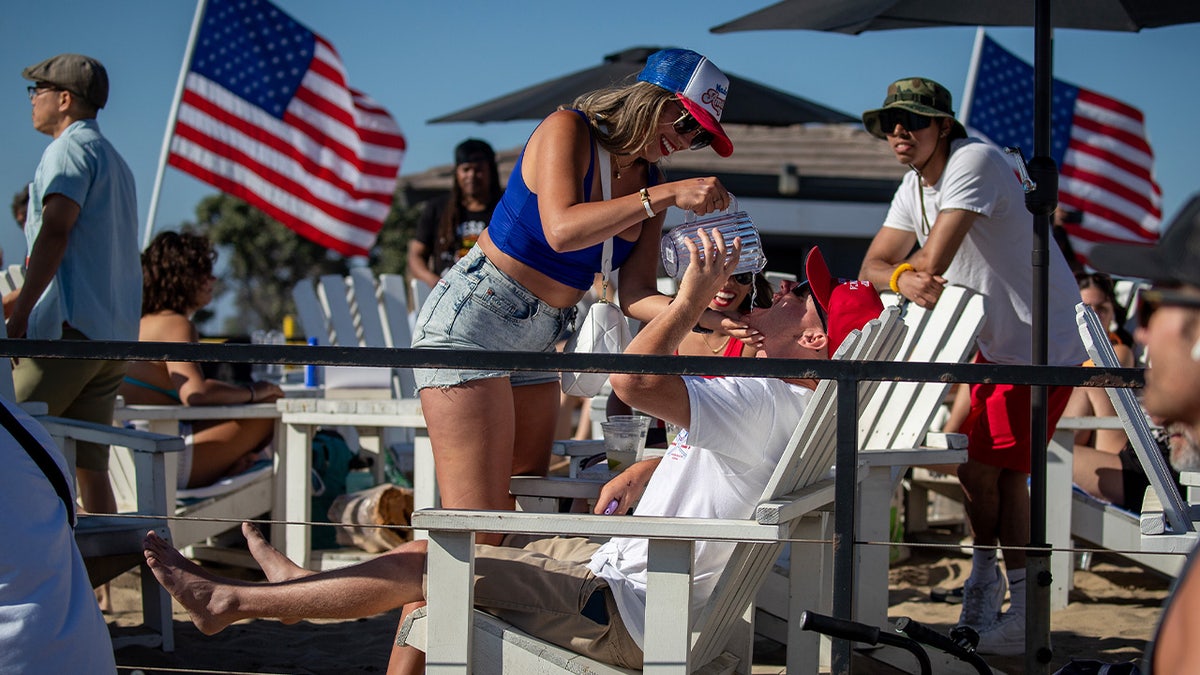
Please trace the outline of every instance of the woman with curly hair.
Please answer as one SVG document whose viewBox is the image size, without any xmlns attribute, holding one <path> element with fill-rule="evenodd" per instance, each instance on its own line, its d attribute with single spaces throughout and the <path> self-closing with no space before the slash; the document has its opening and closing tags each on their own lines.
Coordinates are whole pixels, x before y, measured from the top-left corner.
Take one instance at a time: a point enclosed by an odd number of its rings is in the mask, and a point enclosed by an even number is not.
<svg viewBox="0 0 1200 675">
<path fill-rule="evenodd" d="M 196 342 L 200 336 L 190 317 L 212 300 L 214 277 L 212 272 L 216 254 L 206 237 L 187 233 L 162 232 L 142 254 L 143 280 L 143 301 L 138 340 L 158 342 Z M 193 406 L 268 403 L 283 397 L 283 391 L 271 382 L 257 382 L 243 386 L 205 377 L 199 365 L 189 362 L 137 361 L 131 363 L 119 391 L 128 404 L 180 405 Z M 191 440 L 179 460 L 178 488 L 192 488 L 208 485 L 223 477 L 244 471 L 272 438 L 274 419 L 251 419 L 181 421 L 181 435 Z"/>
</svg>

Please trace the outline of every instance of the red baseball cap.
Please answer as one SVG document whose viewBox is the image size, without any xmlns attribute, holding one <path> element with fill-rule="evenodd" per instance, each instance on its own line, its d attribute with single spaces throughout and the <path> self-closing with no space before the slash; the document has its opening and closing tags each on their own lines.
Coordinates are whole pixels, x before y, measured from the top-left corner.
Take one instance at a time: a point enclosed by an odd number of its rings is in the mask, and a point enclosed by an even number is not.
<svg viewBox="0 0 1200 675">
<path fill-rule="evenodd" d="M 832 276 L 822 254 L 817 247 L 813 247 L 806 256 L 805 269 L 806 279 L 811 289 L 814 299 L 827 316 L 826 329 L 830 344 L 828 352 L 832 355 L 852 331 L 860 329 L 869 321 L 879 317 L 884 307 L 874 286 L 867 280 L 843 280 Z"/>
</svg>

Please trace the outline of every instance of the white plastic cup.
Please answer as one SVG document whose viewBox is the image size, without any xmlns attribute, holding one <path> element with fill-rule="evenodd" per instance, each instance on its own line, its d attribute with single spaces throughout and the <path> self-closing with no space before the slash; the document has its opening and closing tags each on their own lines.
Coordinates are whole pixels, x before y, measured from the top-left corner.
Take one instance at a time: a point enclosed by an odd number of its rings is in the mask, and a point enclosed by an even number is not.
<svg viewBox="0 0 1200 675">
<path fill-rule="evenodd" d="M 703 229 L 707 231 L 718 227 L 727 247 L 731 249 L 735 238 L 741 238 L 742 249 L 738 264 L 732 273 L 737 274 L 749 272 L 757 273 L 765 269 L 767 261 L 763 252 L 759 233 L 746 211 L 737 210 L 737 199 L 731 195 L 731 203 L 728 211 L 715 213 L 697 219 L 693 211 L 685 212 L 685 222 L 669 231 L 661 238 L 660 250 L 664 272 L 677 280 L 681 280 L 690 262 L 690 253 L 684 243 L 685 239 L 691 239 L 702 253 L 703 247 L 697 230 Z"/>
</svg>

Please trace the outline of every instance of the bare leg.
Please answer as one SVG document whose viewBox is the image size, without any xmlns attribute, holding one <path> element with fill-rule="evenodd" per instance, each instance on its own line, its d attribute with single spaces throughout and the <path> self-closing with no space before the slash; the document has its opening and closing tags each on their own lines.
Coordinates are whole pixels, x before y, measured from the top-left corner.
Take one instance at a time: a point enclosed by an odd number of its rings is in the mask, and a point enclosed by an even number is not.
<svg viewBox="0 0 1200 675">
<path fill-rule="evenodd" d="M 1075 445 L 1073 453 L 1073 482 L 1090 495 L 1123 507 L 1125 503 L 1123 474 L 1120 457 L 1116 454 L 1103 451 L 1089 446 Z"/>
<path fill-rule="evenodd" d="M 236 466 L 244 466 L 242 459 L 251 453 L 261 450 L 272 437 L 275 423 L 274 419 L 236 419 L 220 422 L 209 426 L 195 425 L 193 463 L 187 486 L 194 487 L 209 485 L 223 477 L 231 474 Z"/>
<path fill-rule="evenodd" d="M 557 416 L 558 388 L 554 383 L 513 388 L 506 377 L 469 382 L 456 387 L 423 389 L 420 394 L 435 458 L 435 467 L 444 507 L 451 508 L 513 510 L 515 502 L 509 493 L 509 478 L 515 472 L 545 476 Z M 481 543 L 500 544 L 500 535 L 480 535 L 477 540 Z M 521 410 L 522 422 L 517 429 L 516 410 Z"/>
<path fill-rule="evenodd" d="M 1030 542 L 1029 526 L 1030 522 L 1030 497 L 1028 487 L 1028 474 L 1004 469 L 999 475 L 999 518 L 997 534 L 1003 547 L 1005 570 L 1010 571 L 1022 569 L 1026 566 L 1026 550 L 1012 547 L 1026 547 Z"/>
<path fill-rule="evenodd" d="M 247 522 L 242 522 L 242 532 L 246 539 L 250 553 L 263 571 L 269 582 L 279 582 L 310 575 L 315 573 L 297 565 L 269 543 L 255 524 Z"/>
<path fill-rule="evenodd" d="M 419 675 L 424 672 L 425 662 L 425 654 L 417 648 L 406 646 L 400 646 L 394 643 L 389 660 L 387 675 Z M 399 629 L 404 623 L 410 613 L 417 608 L 425 606 L 426 602 L 415 602 L 407 605 L 403 608 L 397 632 L 397 639 L 399 635 Z"/>
<path fill-rule="evenodd" d="M 283 582 L 255 584 L 218 577 L 198 567 L 152 531 L 144 538 L 144 552 L 148 565 L 156 578 L 188 612 L 197 628 L 205 634 L 214 634 L 235 621 L 247 618 L 277 618 L 287 620 L 311 618 L 346 619 L 368 617 L 423 599 L 422 580 L 425 564 L 426 543 L 422 541 L 407 543 L 387 553 L 357 565 L 309 575 Z"/>
<path fill-rule="evenodd" d="M 964 491 L 966 512 L 974 537 L 975 544 L 982 546 L 993 546 L 997 544 L 999 536 L 998 532 L 1001 506 L 1000 491 L 998 485 L 1001 469 L 971 459 L 959 466 L 958 475 Z"/>
<path fill-rule="evenodd" d="M 80 499 L 84 512 L 92 514 L 111 514 L 117 512 L 117 506 L 115 497 L 109 477 L 108 471 L 99 471 L 80 468 L 76 468 L 76 474 Z"/>
</svg>

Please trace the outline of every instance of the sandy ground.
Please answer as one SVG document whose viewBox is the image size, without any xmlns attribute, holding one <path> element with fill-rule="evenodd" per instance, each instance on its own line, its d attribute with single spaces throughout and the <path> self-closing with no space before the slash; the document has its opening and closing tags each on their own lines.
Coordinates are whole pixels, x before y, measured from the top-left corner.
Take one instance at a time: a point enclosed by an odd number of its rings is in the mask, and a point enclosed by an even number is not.
<svg viewBox="0 0 1200 675">
<path fill-rule="evenodd" d="M 216 636 L 202 636 L 191 624 L 184 613 L 176 611 L 176 651 L 171 654 L 144 648 L 126 648 L 116 653 L 120 673 L 138 669 L 147 674 L 164 672 L 303 673 L 322 674 L 383 673 L 399 614 L 397 612 L 357 621 L 341 622 L 313 621 L 288 626 L 268 620 L 237 623 Z M 1052 615 L 1052 640 L 1055 653 L 1049 672 L 1053 673 L 1073 656 L 1096 658 L 1111 662 L 1138 659 L 1153 632 L 1169 581 L 1111 556 L 1095 556 L 1090 570 L 1078 572 L 1069 607 Z M 954 625 L 960 606 L 929 601 L 930 587 L 955 585 L 965 579 L 971 561 L 956 550 L 913 547 L 909 557 L 891 568 L 890 617 L 908 616 L 945 632 Z M 129 572 L 115 581 L 115 612 L 108 617 L 116 632 L 140 621 L 137 572 Z M 782 673 L 782 652 L 760 641 L 754 673 Z M 1023 657 L 991 658 L 988 663 L 1008 673 L 1023 672 Z M 855 673 L 892 673 L 901 672 L 856 659 Z M 262 578 L 244 572 L 247 579 Z"/>
</svg>

